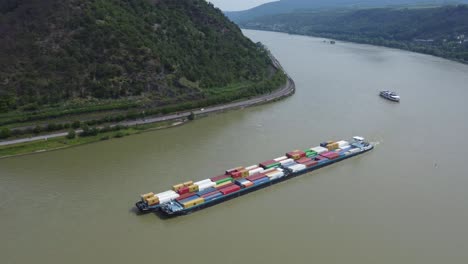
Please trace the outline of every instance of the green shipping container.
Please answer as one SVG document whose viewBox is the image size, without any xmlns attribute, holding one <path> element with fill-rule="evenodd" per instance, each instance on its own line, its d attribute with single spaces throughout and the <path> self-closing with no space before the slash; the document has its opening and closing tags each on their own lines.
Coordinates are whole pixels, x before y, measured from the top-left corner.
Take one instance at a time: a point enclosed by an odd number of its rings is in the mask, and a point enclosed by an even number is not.
<svg viewBox="0 0 468 264">
<path fill-rule="evenodd" d="M 224 183 L 230 181 L 228 182 L 232 182 L 233 179 L 231 177 L 227 177 L 229 178 L 222 179 L 218 181 L 214 182 L 218 185 Z"/>
<path fill-rule="evenodd" d="M 280 165 L 280 163 L 274 163 L 269 165 L 265 168 L 268 169 L 276 167 L 279 167 Z"/>
<path fill-rule="evenodd" d="M 308 151 L 306 151 L 306 156 L 310 158 L 310 157 L 314 157 L 318 155 L 317 152 L 310 150 Z"/>
</svg>

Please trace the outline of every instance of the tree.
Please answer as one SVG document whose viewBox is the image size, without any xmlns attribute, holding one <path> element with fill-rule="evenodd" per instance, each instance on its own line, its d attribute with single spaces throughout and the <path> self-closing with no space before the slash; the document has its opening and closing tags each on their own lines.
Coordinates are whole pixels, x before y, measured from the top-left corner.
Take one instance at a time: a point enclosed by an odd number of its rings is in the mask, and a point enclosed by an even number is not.
<svg viewBox="0 0 468 264">
<path fill-rule="evenodd" d="M 71 125 L 72 128 L 76 129 L 80 127 L 81 126 L 81 122 L 77 120 L 78 121 L 74 121 Z"/>
<path fill-rule="evenodd" d="M 74 131 L 73 129 L 69 131 L 67 137 L 69 139 L 73 139 L 77 136 L 76 135 L 75 129 Z"/>
<path fill-rule="evenodd" d="M 38 125 L 33 129 L 33 133 L 35 134 L 37 134 L 41 133 L 42 129 L 42 127 Z"/>
<path fill-rule="evenodd" d="M 4 128 L 0 130 L 0 139 L 4 139 L 10 137 L 11 135 L 11 130 L 8 128 Z"/>
<path fill-rule="evenodd" d="M 58 126 L 54 123 L 49 123 L 47 126 L 47 131 L 54 131 L 58 129 Z"/>
<path fill-rule="evenodd" d="M 191 114 L 188 116 L 189 121 L 190 120 L 194 120 L 195 118 L 195 114 L 193 111 L 189 113 Z"/>
</svg>

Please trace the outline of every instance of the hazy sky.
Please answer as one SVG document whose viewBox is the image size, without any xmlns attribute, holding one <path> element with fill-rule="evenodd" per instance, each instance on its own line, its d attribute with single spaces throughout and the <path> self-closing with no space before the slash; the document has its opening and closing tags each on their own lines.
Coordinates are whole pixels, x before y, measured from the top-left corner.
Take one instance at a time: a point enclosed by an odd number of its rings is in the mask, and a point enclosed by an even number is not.
<svg viewBox="0 0 468 264">
<path fill-rule="evenodd" d="M 267 2 L 271 2 L 274 0 L 209 0 L 207 1 L 211 2 L 217 7 L 224 11 L 232 11 L 243 10 L 251 8 Z"/>
</svg>

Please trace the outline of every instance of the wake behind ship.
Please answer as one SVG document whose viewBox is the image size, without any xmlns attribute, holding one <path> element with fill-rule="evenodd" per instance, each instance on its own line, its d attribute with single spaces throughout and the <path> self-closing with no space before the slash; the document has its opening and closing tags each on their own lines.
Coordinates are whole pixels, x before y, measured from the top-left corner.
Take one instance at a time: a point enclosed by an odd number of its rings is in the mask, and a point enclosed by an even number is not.
<svg viewBox="0 0 468 264">
<path fill-rule="evenodd" d="M 141 200 L 136 203 L 136 207 L 142 212 L 159 211 L 169 216 L 183 215 L 198 210 L 215 205 L 240 196 L 298 176 L 303 174 L 364 153 L 373 149 L 373 145 L 367 142 L 361 137 L 354 137 L 351 141 L 323 142 L 320 146 L 314 147 L 304 150 L 296 150 L 287 153 L 283 156 L 254 165 L 246 167 L 239 167 L 227 170 L 221 175 L 196 182 L 190 181 L 174 185 L 172 189 L 167 191 L 155 194 L 153 192 L 141 195 Z"/>
</svg>

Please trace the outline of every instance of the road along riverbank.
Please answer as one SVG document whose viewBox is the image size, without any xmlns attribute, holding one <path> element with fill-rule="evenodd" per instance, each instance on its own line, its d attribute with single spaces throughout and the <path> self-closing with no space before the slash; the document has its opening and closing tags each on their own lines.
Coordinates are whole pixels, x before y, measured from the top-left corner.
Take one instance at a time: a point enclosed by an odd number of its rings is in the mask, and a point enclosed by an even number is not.
<svg viewBox="0 0 468 264">
<path fill-rule="evenodd" d="M 160 116 L 134 120 L 124 121 L 110 125 L 111 128 L 118 126 L 122 127 L 121 131 L 110 133 L 99 134 L 93 137 L 93 139 L 80 140 L 80 137 L 71 139 L 69 143 L 66 138 L 67 132 L 54 133 L 26 138 L 2 141 L 0 143 L 0 158 L 2 158 L 60 149 L 83 144 L 87 144 L 98 141 L 118 137 L 126 136 L 156 129 L 168 128 L 184 124 L 192 119 L 191 116 L 196 118 L 208 116 L 212 114 L 273 102 L 292 95 L 295 91 L 295 84 L 292 78 L 286 74 L 287 78 L 286 83 L 270 93 L 239 101 L 198 109 Z M 273 66 L 278 70 L 284 71 L 279 62 L 271 55 Z M 77 135 L 83 132 L 79 129 L 74 131 Z"/>
</svg>

